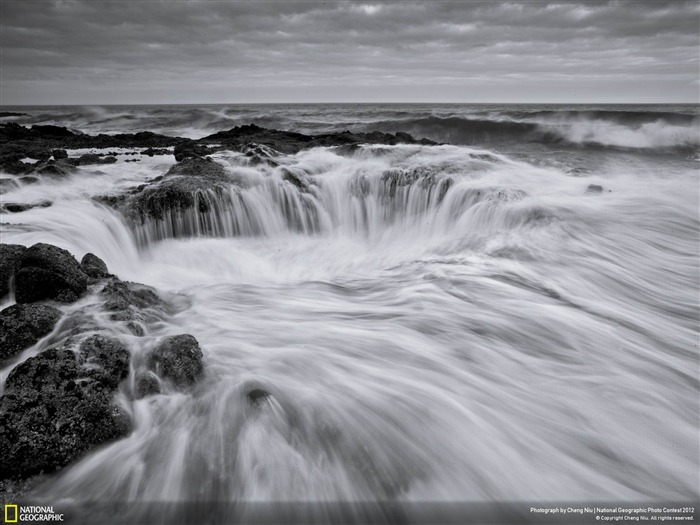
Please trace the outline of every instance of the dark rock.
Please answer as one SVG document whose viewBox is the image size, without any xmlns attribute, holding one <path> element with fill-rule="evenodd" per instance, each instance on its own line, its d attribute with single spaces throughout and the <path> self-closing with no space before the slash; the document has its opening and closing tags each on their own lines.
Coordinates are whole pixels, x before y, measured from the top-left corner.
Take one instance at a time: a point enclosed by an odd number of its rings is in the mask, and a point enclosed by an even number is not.
<svg viewBox="0 0 700 525">
<path fill-rule="evenodd" d="M 15 179 L 5 178 L 0 179 L 0 195 L 8 192 L 18 188 L 20 186 Z"/>
<path fill-rule="evenodd" d="M 66 159 L 68 158 L 68 154 L 66 150 L 62 149 L 55 149 L 51 151 L 51 154 L 55 160 Z"/>
<path fill-rule="evenodd" d="M 84 362 L 80 355 L 66 348 L 52 348 L 25 361 L 11 371 L 7 379 L 5 392 L 0 401 L 0 448 L 3 452 L 3 460 L 0 464 L 0 478 L 25 477 L 36 473 L 54 471 L 73 462 L 96 446 L 127 435 L 129 431 L 129 420 L 124 411 L 112 401 L 113 394 L 112 385 L 90 376 L 90 369 L 82 366 Z"/>
<path fill-rule="evenodd" d="M 34 125 L 30 129 L 34 132 L 43 137 L 50 138 L 62 138 L 73 137 L 75 134 L 66 128 L 52 125 Z"/>
<path fill-rule="evenodd" d="M 96 279 L 100 279 L 108 277 L 110 275 L 107 267 L 103 260 L 91 253 L 87 253 L 82 259 L 80 263 L 80 267 L 83 272 L 90 277 Z"/>
<path fill-rule="evenodd" d="M 167 149 L 163 148 L 147 148 L 141 152 L 142 155 L 146 155 L 150 157 L 164 155 L 171 155 L 174 153 L 173 152 Z"/>
<path fill-rule="evenodd" d="M 160 394 L 160 384 L 157 377 L 152 372 L 144 371 L 140 371 L 135 378 L 135 390 L 134 394 L 136 399 L 140 399 L 151 395 Z"/>
<path fill-rule="evenodd" d="M 10 283 L 20 266 L 20 262 L 23 255 L 27 249 L 25 246 L 13 244 L 0 244 L 0 299 L 4 298 L 10 291 Z"/>
<path fill-rule="evenodd" d="M 231 180 L 221 165 L 209 159 L 199 158 L 188 158 L 171 167 L 162 180 L 153 182 L 141 188 L 139 192 L 129 199 L 126 205 L 126 212 L 131 218 L 142 221 L 148 217 L 160 220 L 164 218 L 167 212 L 178 212 L 195 208 L 201 213 L 207 213 L 212 208 L 212 198 L 223 194 L 226 187 Z"/>
<path fill-rule="evenodd" d="M 247 144 L 241 150 L 248 159 L 250 165 L 259 165 L 263 164 L 275 167 L 280 164 L 274 158 L 280 155 L 278 154 L 280 153 L 267 146 L 258 144 Z"/>
<path fill-rule="evenodd" d="M 42 208 L 46 208 L 51 206 L 53 202 L 47 201 L 43 201 L 34 204 L 26 203 L 8 203 L 0 204 L 0 213 L 17 213 L 25 211 L 30 209 L 39 207 Z"/>
<path fill-rule="evenodd" d="M 51 156 L 51 152 L 47 150 L 30 150 L 26 152 L 26 156 L 31 159 L 42 161 L 48 161 Z"/>
<path fill-rule="evenodd" d="M 309 192 L 310 183 L 308 179 L 302 175 L 295 172 L 287 168 L 282 168 L 281 173 L 281 178 L 286 181 L 297 187 L 300 191 L 305 192 Z"/>
<path fill-rule="evenodd" d="M 40 163 L 33 169 L 33 173 L 54 177 L 63 177 L 71 174 L 75 172 L 75 166 L 71 163 L 64 159 L 65 160 L 49 161 L 45 163 Z"/>
<path fill-rule="evenodd" d="M 67 251 L 52 245 L 42 243 L 38 243 L 26 250 L 22 256 L 19 268 L 15 275 L 16 293 L 16 301 L 22 303 L 30 303 L 46 299 L 50 299 L 62 302 L 73 302 L 87 291 L 87 276 L 83 273 L 74 257 Z"/>
<path fill-rule="evenodd" d="M 114 278 L 101 290 L 100 295 L 105 300 L 104 309 L 110 313 L 110 319 L 114 321 L 122 321 L 127 322 L 127 326 L 137 335 L 143 335 L 142 329 L 136 323 L 147 323 L 156 319 L 153 314 L 148 314 L 147 309 L 154 307 L 164 308 L 165 304 L 151 288 L 135 283 L 127 283 Z"/>
<path fill-rule="evenodd" d="M 84 366 L 89 369 L 86 374 L 115 390 L 119 383 L 128 376 L 130 355 L 124 344 L 118 339 L 99 334 L 89 337 L 81 343 L 80 350 L 84 359 Z"/>
<path fill-rule="evenodd" d="M 74 164 L 78 166 L 92 165 L 99 164 L 112 164 L 117 162 L 117 158 L 113 156 L 105 156 L 105 157 L 95 154 L 89 153 L 81 156 L 77 159 L 74 160 Z"/>
<path fill-rule="evenodd" d="M 6 112 L 2 111 L 4 112 L 0 112 L 0 118 L 12 117 L 29 116 L 29 115 L 25 113 L 15 112 Z"/>
<path fill-rule="evenodd" d="M 51 332 L 62 315 L 60 311 L 52 306 L 39 304 L 14 304 L 0 312 L 0 360 L 6 359 L 35 344 Z"/>
<path fill-rule="evenodd" d="M 189 142 L 184 142 L 175 146 L 173 153 L 177 162 L 180 162 L 189 158 L 198 158 L 203 157 L 211 153 L 211 150 L 206 146 L 200 145 L 193 141 L 187 141 Z"/>
<path fill-rule="evenodd" d="M 246 397 L 251 404 L 255 406 L 259 406 L 272 395 L 268 392 L 260 388 L 256 388 L 246 393 Z"/>
<path fill-rule="evenodd" d="M 17 179 L 21 182 L 28 185 L 37 183 L 39 180 L 37 177 L 33 176 L 24 176 Z"/>
<path fill-rule="evenodd" d="M 590 184 L 587 188 L 586 192 L 591 193 L 602 193 L 603 191 L 603 187 L 599 185 Z"/>
<path fill-rule="evenodd" d="M 159 375 L 171 381 L 177 387 L 187 387 L 192 385 L 203 375 L 202 352 L 196 339 L 192 335 L 185 334 L 181 335 L 166 337 L 155 349 L 149 359 L 149 366 Z"/>
</svg>

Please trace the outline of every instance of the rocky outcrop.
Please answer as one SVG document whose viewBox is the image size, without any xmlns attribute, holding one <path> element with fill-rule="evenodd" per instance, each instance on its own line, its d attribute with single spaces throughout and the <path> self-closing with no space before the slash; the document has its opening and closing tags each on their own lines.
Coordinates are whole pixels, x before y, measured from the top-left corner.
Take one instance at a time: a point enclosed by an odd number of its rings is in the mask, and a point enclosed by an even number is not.
<svg viewBox="0 0 700 525">
<path fill-rule="evenodd" d="M 204 213 L 210 210 L 211 203 L 207 196 L 211 191 L 215 194 L 223 194 L 231 180 L 221 165 L 208 158 L 195 157 L 186 159 L 170 168 L 163 178 L 155 181 L 141 188 L 139 192 L 127 199 L 125 206 L 125 213 L 132 219 L 142 221 L 147 218 L 160 220 L 164 218 L 167 212 L 177 212 L 196 208 L 199 212 Z"/>
<path fill-rule="evenodd" d="M 53 202 L 47 201 L 42 201 L 37 203 L 4 203 L 0 204 L 0 213 L 19 213 L 30 209 L 37 208 L 46 208 L 51 206 Z"/>
<path fill-rule="evenodd" d="M 107 266 L 102 259 L 91 253 L 87 253 L 81 260 L 80 265 L 81 270 L 89 277 L 93 279 L 102 279 L 110 276 Z"/>
<path fill-rule="evenodd" d="M 105 301 L 103 307 L 109 314 L 110 321 L 125 322 L 128 329 L 136 335 L 144 335 L 142 326 L 157 319 L 149 313 L 149 309 L 156 307 L 163 311 L 167 306 L 151 288 L 141 284 L 125 282 L 113 277 L 98 294 Z"/>
<path fill-rule="evenodd" d="M 86 292 L 88 279 L 73 256 L 67 251 L 52 245 L 42 243 L 38 243 L 26 250 L 22 255 L 18 269 L 15 275 L 16 301 L 22 303 L 30 303 L 48 299 L 66 303 L 75 301 Z"/>
<path fill-rule="evenodd" d="M 114 387 L 125 372 L 120 360 L 105 359 L 102 352 L 106 345 L 102 342 L 77 353 L 68 348 L 52 348 L 21 363 L 8 376 L 4 395 L 0 400 L 0 447 L 4 459 L 0 464 L 0 478 L 23 477 L 42 472 L 50 472 L 71 463 L 96 446 L 127 435 L 130 428 L 128 416 L 113 400 Z"/>
<path fill-rule="evenodd" d="M 172 382 L 175 387 L 182 388 L 190 387 L 203 375 L 202 352 L 196 339 L 190 334 L 179 335 L 167 337 L 158 344 L 151 355 L 149 361 L 149 367 L 162 377 Z"/>
<path fill-rule="evenodd" d="M 52 306 L 39 304 L 14 304 L 0 312 L 0 361 L 11 357 L 25 349 L 32 346 L 51 332 L 62 315 L 60 311 Z"/>
<path fill-rule="evenodd" d="M 16 272 L 19 268 L 22 257 L 27 249 L 25 246 L 13 244 L 0 244 L 0 299 L 4 298 L 10 291 L 10 284 L 13 279 Z"/>
</svg>

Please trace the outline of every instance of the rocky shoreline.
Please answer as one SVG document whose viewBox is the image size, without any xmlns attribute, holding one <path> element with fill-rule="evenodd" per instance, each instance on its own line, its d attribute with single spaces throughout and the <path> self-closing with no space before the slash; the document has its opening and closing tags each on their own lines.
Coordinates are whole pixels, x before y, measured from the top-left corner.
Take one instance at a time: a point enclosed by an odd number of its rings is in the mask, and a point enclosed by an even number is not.
<svg viewBox="0 0 700 525">
<path fill-rule="evenodd" d="M 3 452 L 3 461 L 0 467 L 1 488 L 36 475 L 53 472 L 71 464 L 93 448 L 128 435 L 131 429 L 130 417 L 116 398 L 117 391 L 129 399 L 138 399 L 166 391 L 180 391 L 192 388 L 204 375 L 203 354 L 196 339 L 188 334 L 158 338 L 147 355 L 136 364 L 130 352 L 128 333 L 143 338 L 154 322 L 169 314 L 172 309 L 155 291 L 141 284 L 126 282 L 109 273 L 104 262 L 92 254 L 86 254 L 79 263 L 68 251 L 52 245 L 40 243 L 29 247 L 6 244 L 0 245 L 0 273 L 3 277 L 3 300 L 13 293 L 17 302 L 0 312 L 1 367 L 12 365 L 0 402 L 0 448 Z M 65 314 L 64 308 L 87 296 L 93 296 L 97 301 Z M 102 313 L 110 320 L 106 325 L 96 320 Z"/>
<path fill-rule="evenodd" d="M 40 243 L 29 246 L 0 244 L 0 301 L 13 303 L 0 312 L 0 368 L 11 368 L 0 397 L 0 450 L 4 450 L 0 473 L 0 500 L 15 498 L 44 476 L 72 464 L 93 449 L 130 434 L 132 422 L 123 400 L 136 400 L 163 392 L 190 391 L 205 376 L 203 353 L 196 338 L 189 334 L 155 338 L 146 354 L 132 355 L 130 337 L 148 338 L 154 325 L 174 311 L 172 306 L 148 286 L 119 280 L 99 257 L 89 252 L 79 262 L 74 255 L 58 246 Z M 174 155 L 176 161 L 167 172 L 126 193 L 95 198 L 103 204 L 114 207 L 133 222 L 162 221 L 169 213 L 193 210 L 202 214 L 208 211 L 208 201 L 199 197 L 221 192 L 237 183 L 223 166 L 208 156 L 220 150 L 240 151 L 251 165 L 278 166 L 278 157 L 318 146 L 333 147 L 350 154 L 362 144 L 436 144 L 426 139 L 418 140 L 404 133 L 339 133 L 315 136 L 265 129 L 251 124 L 195 140 L 149 133 L 92 136 L 55 126 L 24 127 L 10 122 L 0 126 L 0 170 L 7 175 L 0 188 L 17 180 L 25 184 L 42 177 L 62 177 L 77 173 L 78 167 L 117 162 L 110 149 L 129 148 L 143 155 Z M 282 178 L 300 192 L 308 192 L 311 183 L 301 174 L 282 168 Z M 17 213 L 37 205 L 2 202 L 0 213 Z M 71 159 L 66 150 L 105 149 L 107 154 L 88 153 Z M 269 394 L 258 389 L 248 395 L 252 401 Z"/>
</svg>

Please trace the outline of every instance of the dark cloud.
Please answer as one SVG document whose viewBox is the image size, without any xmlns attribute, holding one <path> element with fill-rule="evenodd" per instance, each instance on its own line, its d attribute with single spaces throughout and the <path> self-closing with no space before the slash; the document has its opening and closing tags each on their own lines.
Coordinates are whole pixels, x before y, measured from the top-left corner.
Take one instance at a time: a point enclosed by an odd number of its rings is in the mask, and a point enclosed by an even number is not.
<svg viewBox="0 0 700 525">
<path fill-rule="evenodd" d="M 518 101 L 546 102 L 571 101 L 698 101 L 700 6 L 697 2 L 357 2 L 278 2 L 3 0 L 1 4 L 2 104 L 236 102 L 294 101 Z"/>
</svg>

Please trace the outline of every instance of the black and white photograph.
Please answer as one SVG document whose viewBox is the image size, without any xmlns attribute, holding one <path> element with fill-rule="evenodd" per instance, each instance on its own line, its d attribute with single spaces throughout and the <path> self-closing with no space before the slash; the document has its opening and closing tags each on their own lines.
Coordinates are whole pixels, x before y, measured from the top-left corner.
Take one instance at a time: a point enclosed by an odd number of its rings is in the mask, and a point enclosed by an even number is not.
<svg viewBox="0 0 700 525">
<path fill-rule="evenodd" d="M 89 525 L 270 525 L 274 524 L 539 525 L 700 522 L 700 1 L 568 0 L 456 1 L 0 0 L 0 523 L 57 523 Z"/>
</svg>

